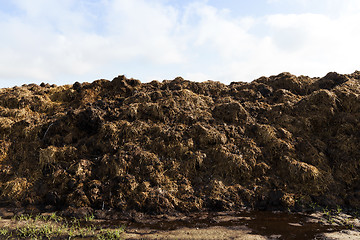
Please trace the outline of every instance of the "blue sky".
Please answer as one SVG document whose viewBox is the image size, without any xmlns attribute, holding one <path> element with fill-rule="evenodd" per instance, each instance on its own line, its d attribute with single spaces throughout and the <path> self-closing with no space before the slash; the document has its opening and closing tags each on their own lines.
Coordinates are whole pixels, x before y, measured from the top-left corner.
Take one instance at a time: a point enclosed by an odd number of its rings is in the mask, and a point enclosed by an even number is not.
<svg viewBox="0 0 360 240">
<path fill-rule="evenodd" d="M 356 0 L 181 0 L 14 0 L 0 0 L 0 87 L 10 87 L 27 83 L 42 83 L 71 84 L 76 81 L 87 82 L 102 78 L 109 79 L 121 74 L 144 81 L 171 79 L 180 76 L 193 81 L 215 80 L 227 83 L 234 81 L 251 81 L 259 77 L 271 75 L 286 71 L 297 75 L 322 76 L 331 70 L 343 73 L 351 73 L 359 69 L 360 57 L 360 29 L 357 25 L 360 21 L 360 1 Z"/>
</svg>

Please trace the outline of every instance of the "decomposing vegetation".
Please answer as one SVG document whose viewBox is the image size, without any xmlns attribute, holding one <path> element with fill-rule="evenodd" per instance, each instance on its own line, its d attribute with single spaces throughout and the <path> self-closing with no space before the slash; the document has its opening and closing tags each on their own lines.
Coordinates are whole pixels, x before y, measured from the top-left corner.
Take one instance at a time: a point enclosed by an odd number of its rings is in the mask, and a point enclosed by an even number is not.
<svg viewBox="0 0 360 240">
<path fill-rule="evenodd" d="M 360 207 L 360 149 L 360 72 L 346 75 L 330 73 L 321 78 L 313 78 L 285 73 L 269 77 L 262 77 L 250 83 L 234 82 L 228 85 L 213 81 L 201 82 L 192 82 L 179 77 L 170 81 L 142 83 L 137 80 L 119 76 L 111 81 L 105 80 L 62 86 L 43 84 L 39 85 L 32 84 L 0 90 L 0 200 L 2 204 L 19 206 L 36 205 L 70 208 L 89 207 L 97 209 L 135 210 L 145 212 L 154 212 L 216 210 L 235 210 L 245 206 L 260 208 L 300 208 L 313 202 L 329 206 Z"/>
</svg>

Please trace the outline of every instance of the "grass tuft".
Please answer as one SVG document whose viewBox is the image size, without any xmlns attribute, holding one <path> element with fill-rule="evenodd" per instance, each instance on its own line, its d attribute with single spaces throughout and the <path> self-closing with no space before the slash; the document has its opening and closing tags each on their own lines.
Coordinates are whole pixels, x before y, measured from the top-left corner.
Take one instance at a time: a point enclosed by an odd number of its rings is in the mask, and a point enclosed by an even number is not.
<svg viewBox="0 0 360 240">
<path fill-rule="evenodd" d="M 84 221 L 89 222 L 94 220 L 94 215 L 87 216 L 83 219 L 72 218 L 68 219 L 58 216 L 55 213 L 49 216 L 43 215 L 38 215 L 34 216 L 30 215 L 19 215 L 12 218 L 12 221 L 17 222 L 18 226 L 14 229 L 6 228 L 7 227 L 0 228 L 0 239 L 66 239 L 87 238 L 103 240 L 110 240 L 121 239 L 121 236 L 124 231 L 124 227 L 116 229 L 101 229 L 101 226 L 89 225 L 85 226 L 81 223 Z"/>
</svg>

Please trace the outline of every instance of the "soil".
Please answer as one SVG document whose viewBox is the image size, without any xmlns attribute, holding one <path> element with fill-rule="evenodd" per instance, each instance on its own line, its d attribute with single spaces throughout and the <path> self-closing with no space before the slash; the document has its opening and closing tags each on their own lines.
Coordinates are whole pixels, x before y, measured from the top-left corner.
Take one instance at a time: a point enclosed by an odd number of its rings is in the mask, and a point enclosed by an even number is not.
<svg viewBox="0 0 360 240">
<path fill-rule="evenodd" d="M 344 213 L 334 213 L 330 215 L 326 212 L 308 213 L 298 213 L 245 210 L 233 212 L 215 212 L 181 213 L 148 215 L 137 212 L 126 214 L 120 214 L 115 211 L 97 211 L 95 218 L 79 218 L 77 227 L 83 229 L 82 235 L 74 236 L 70 239 L 98 239 L 96 234 L 104 230 L 124 229 L 120 239 L 268 239 L 291 240 L 316 239 L 359 239 L 360 219 Z M 11 239 L 15 239 L 15 232 L 19 231 L 19 227 L 29 226 L 43 227 L 44 225 L 51 226 L 61 229 L 62 237 L 48 236 L 49 239 L 68 239 L 69 224 L 74 218 L 56 217 L 58 213 L 31 213 L 23 209 L 0 208 L 0 229 L 6 229 L 14 234 Z M 104 214 L 101 220 L 99 214 Z M 46 215 L 48 220 L 42 220 Z"/>
<path fill-rule="evenodd" d="M 345 75 L 332 72 L 321 78 L 313 78 L 282 73 L 276 76 L 262 77 L 249 83 L 235 82 L 228 85 L 212 81 L 194 82 L 178 77 L 173 80 L 155 81 L 145 83 L 119 75 L 111 81 L 105 80 L 61 86 L 45 84 L 38 85 L 32 84 L 0 90 L 0 205 L 21 207 L 42 206 L 46 209 L 60 209 L 71 213 L 74 209 L 85 208 L 90 211 L 114 209 L 121 212 L 134 211 L 152 213 L 216 211 L 234 211 L 247 207 L 255 209 L 280 209 L 303 210 L 314 204 L 332 207 L 340 206 L 344 209 L 356 209 L 360 207 L 360 130 L 360 71 Z"/>
<path fill-rule="evenodd" d="M 267 238 L 263 236 L 252 234 L 250 230 L 245 227 L 210 227 L 205 229 L 193 228 L 185 228 L 176 230 L 168 231 L 145 231 L 127 232 L 123 235 L 125 239 L 210 239 L 223 239 L 246 240 L 266 240 Z"/>
</svg>

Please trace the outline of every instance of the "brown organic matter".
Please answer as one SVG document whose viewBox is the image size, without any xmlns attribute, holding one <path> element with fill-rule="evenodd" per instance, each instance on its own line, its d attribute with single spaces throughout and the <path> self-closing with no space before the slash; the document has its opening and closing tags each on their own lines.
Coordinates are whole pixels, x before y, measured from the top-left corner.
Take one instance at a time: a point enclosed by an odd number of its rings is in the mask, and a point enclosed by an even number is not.
<svg viewBox="0 0 360 240">
<path fill-rule="evenodd" d="M 235 210 L 247 206 L 263 209 L 301 208 L 312 202 L 329 206 L 339 205 L 354 208 L 360 208 L 360 72 L 346 75 L 331 73 L 322 78 L 313 78 L 282 73 L 276 76 L 262 77 L 250 83 L 234 82 L 229 85 L 211 81 L 201 83 L 188 81 L 180 77 L 170 81 L 142 83 L 137 80 L 119 76 L 111 81 L 105 80 L 61 86 L 45 84 L 38 85 L 32 84 L 0 90 L 0 200 L 3 205 L 50 205 L 61 208 L 73 208 L 114 209 L 122 211 L 134 210 L 146 212 L 196 211 L 209 210 Z"/>
</svg>

